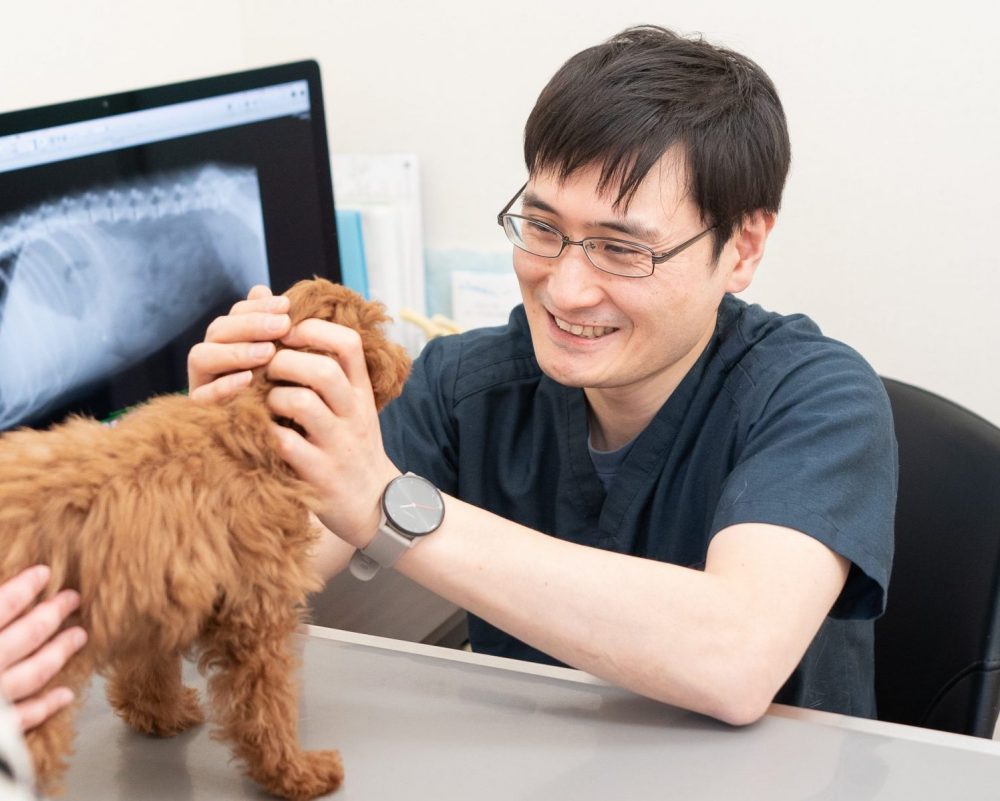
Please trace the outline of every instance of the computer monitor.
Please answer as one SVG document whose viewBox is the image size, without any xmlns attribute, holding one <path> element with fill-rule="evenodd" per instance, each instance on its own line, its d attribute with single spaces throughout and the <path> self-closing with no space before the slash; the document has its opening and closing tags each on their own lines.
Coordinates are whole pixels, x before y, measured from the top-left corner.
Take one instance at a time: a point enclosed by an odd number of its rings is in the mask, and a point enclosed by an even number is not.
<svg viewBox="0 0 1000 801">
<path fill-rule="evenodd" d="M 151 396 L 186 388 L 186 354 L 214 317 L 224 313 L 257 282 L 281 292 L 297 280 L 317 275 L 340 281 L 333 197 L 318 64 L 308 61 L 0 114 L 0 431 L 22 426 L 43 427 L 73 411 L 103 418 Z"/>
</svg>

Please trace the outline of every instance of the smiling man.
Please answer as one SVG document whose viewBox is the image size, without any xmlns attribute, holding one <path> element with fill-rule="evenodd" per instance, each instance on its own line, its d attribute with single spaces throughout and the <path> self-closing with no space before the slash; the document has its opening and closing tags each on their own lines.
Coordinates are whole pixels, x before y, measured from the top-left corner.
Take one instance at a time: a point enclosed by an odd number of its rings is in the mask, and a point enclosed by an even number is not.
<svg viewBox="0 0 1000 801">
<path fill-rule="evenodd" d="M 889 406 L 879 378 L 855 351 L 822 335 L 808 317 L 776 315 L 734 297 L 752 282 L 778 209 L 790 156 L 785 119 L 774 86 L 756 64 L 736 53 L 654 27 L 632 28 L 569 59 L 544 89 L 525 127 L 527 181 L 497 217 L 510 242 L 523 300 L 506 325 L 433 341 L 425 348 L 401 397 L 377 417 L 356 335 L 316 320 L 289 329 L 283 300 L 259 288 L 216 323 L 189 359 L 192 394 L 207 401 L 223 397 L 248 381 L 248 368 L 269 362 L 270 377 L 298 385 L 277 387 L 269 398 L 275 415 L 295 419 L 307 435 L 275 426 L 282 454 L 323 500 L 322 520 L 329 529 L 317 564 L 327 575 L 347 566 L 362 579 L 390 566 L 470 611 L 470 640 L 475 651 L 578 667 L 651 697 L 741 725 L 759 718 L 772 700 L 857 715 L 874 715 L 873 620 L 883 608 L 891 560 L 897 464 Z M 291 346 L 272 357 L 275 335 Z M 331 353 L 335 359 L 294 349 L 307 346 Z"/>
<path fill-rule="evenodd" d="M 522 214 L 500 213 L 499 221 L 515 246 L 514 265 L 520 284 L 535 357 L 543 373 L 559 383 L 584 389 L 591 416 L 591 443 L 602 451 L 617 450 L 639 434 L 702 354 L 715 331 L 718 308 L 726 292 L 737 292 L 749 285 L 775 215 L 756 209 L 741 222 L 741 242 L 734 242 L 722 269 L 711 267 L 712 242 L 696 247 L 717 226 L 706 223 L 688 194 L 682 143 L 677 144 L 647 173 L 624 209 L 601 183 L 601 166 L 581 167 L 563 177 L 560 164 L 543 167 L 522 190 Z M 560 230 L 579 230 L 586 238 L 574 242 Z M 580 245 L 582 252 L 563 254 L 567 246 Z"/>
</svg>

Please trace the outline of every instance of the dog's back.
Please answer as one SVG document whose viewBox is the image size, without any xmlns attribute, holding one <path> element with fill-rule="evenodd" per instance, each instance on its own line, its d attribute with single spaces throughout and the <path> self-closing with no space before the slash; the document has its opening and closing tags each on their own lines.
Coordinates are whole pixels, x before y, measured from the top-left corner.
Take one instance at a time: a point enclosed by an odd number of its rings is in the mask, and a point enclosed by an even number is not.
<svg viewBox="0 0 1000 801">
<path fill-rule="evenodd" d="M 74 418 L 45 432 L 22 430 L 0 436 L 0 573 L 6 577 L 31 564 L 44 563 L 52 566 L 51 593 L 64 586 L 81 592 L 82 620 L 98 652 L 114 641 L 116 649 L 130 630 L 139 630 L 145 639 L 151 626 L 161 634 L 165 646 L 184 647 L 193 639 L 201 622 L 195 610 L 207 616 L 220 593 L 240 584 L 241 562 L 249 550 L 258 564 L 266 551 L 274 562 L 287 563 L 290 552 L 304 548 L 307 488 L 274 453 L 268 428 L 270 419 L 259 391 L 249 390 L 224 405 L 202 405 L 177 395 L 152 400 L 110 427 L 85 418 Z M 123 618 L 148 621 L 146 627 L 123 626 Z"/>
</svg>

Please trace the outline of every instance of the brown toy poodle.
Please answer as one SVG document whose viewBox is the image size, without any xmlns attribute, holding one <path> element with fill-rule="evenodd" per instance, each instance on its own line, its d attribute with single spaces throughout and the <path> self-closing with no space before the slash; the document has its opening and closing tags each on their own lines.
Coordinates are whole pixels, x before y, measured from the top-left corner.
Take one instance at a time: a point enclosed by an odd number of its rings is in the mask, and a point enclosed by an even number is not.
<svg viewBox="0 0 1000 801">
<path fill-rule="evenodd" d="M 53 573 L 47 597 L 64 587 L 80 591 L 79 621 L 89 632 L 88 643 L 51 682 L 80 692 L 95 670 L 107 677 L 107 698 L 120 716 L 138 731 L 160 736 L 174 735 L 204 721 L 196 693 L 181 683 L 181 654 L 197 655 L 199 668 L 209 675 L 208 688 L 218 738 L 228 740 L 248 775 L 273 794 L 290 799 L 309 799 L 336 790 L 344 776 L 338 751 L 303 752 L 297 740 L 296 658 L 291 640 L 301 620 L 307 594 L 320 587 L 308 559 L 318 531 L 311 522 L 309 489 L 274 452 L 265 397 L 271 385 L 259 370 L 252 386 L 220 405 L 200 404 L 180 395 L 149 400 L 111 427 L 78 416 L 47 431 L 19 430 L 0 436 L 0 581 L 35 563 L 49 564 Z M 406 353 L 383 335 L 384 309 L 341 286 L 316 278 L 290 288 L 292 323 L 316 316 L 359 330 L 378 408 L 399 394 L 410 368 Z M 58 790 L 74 735 L 71 707 L 28 734 L 28 740 L 43 791 Z"/>
</svg>

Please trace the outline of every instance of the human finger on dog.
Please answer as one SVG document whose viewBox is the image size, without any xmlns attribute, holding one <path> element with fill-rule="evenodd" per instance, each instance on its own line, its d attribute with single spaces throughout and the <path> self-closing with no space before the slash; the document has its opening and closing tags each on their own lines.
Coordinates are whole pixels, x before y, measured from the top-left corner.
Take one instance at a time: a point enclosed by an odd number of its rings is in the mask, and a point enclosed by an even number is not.
<svg viewBox="0 0 1000 801">
<path fill-rule="evenodd" d="M 327 408 L 335 415 L 345 417 L 355 413 L 359 404 L 363 406 L 372 405 L 372 389 L 366 373 L 359 379 L 351 381 L 341 363 L 326 355 L 283 349 L 275 355 L 268 366 L 267 373 L 269 379 L 309 387 L 320 397 Z"/>
<path fill-rule="evenodd" d="M 238 314 L 248 310 L 254 311 L 261 310 L 261 302 L 266 303 L 269 299 L 274 297 L 270 288 L 266 285 L 259 284 L 252 286 L 249 291 L 246 299 L 238 301 L 231 307 L 230 314 Z M 282 310 L 287 310 L 287 303 Z"/>
<path fill-rule="evenodd" d="M 237 344 L 259 342 L 271 342 L 284 336 L 289 330 L 291 323 L 287 313 L 267 310 L 261 311 L 250 311 L 219 317 L 212 321 L 206 331 L 205 343 L 214 343 Z M 288 300 L 280 297 L 270 299 L 276 301 L 280 299 Z"/>
<path fill-rule="evenodd" d="M 381 447 L 381 440 L 371 387 L 367 380 L 359 386 L 352 384 L 336 361 L 323 355 L 287 350 L 279 351 L 268 367 L 268 378 L 289 383 L 274 387 L 268 395 L 268 406 L 275 415 L 293 420 L 306 432 L 309 443 L 330 454 L 330 459 L 343 459 L 357 445 L 360 456 L 376 447 Z"/>
<path fill-rule="evenodd" d="M 280 341 L 290 349 L 309 348 L 328 354 L 336 359 L 348 380 L 354 386 L 370 388 L 370 382 L 360 334 L 354 329 L 317 319 L 306 319 L 296 325 Z"/>
<path fill-rule="evenodd" d="M 191 397 L 202 402 L 216 402 L 230 396 L 250 383 L 252 377 L 251 370 L 267 363 L 276 351 L 272 342 L 288 333 L 291 323 L 288 315 L 289 299 L 284 296 L 273 296 L 265 286 L 255 286 L 247 298 L 234 304 L 229 314 L 217 318 L 209 325 L 203 342 L 195 345 L 188 354 L 188 384 Z"/>
<path fill-rule="evenodd" d="M 224 344 L 204 342 L 194 345 L 188 356 L 189 394 L 192 399 L 201 402 L 218 402 L 234 394 L 251 383 L 253 375 L 252 369 L 266 364 L 275 352 L 275 346 L 269 342 Z"/>
</svg>

